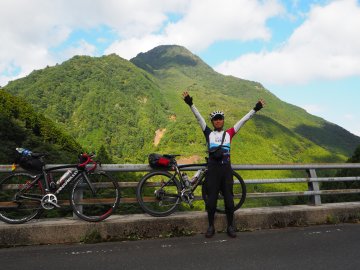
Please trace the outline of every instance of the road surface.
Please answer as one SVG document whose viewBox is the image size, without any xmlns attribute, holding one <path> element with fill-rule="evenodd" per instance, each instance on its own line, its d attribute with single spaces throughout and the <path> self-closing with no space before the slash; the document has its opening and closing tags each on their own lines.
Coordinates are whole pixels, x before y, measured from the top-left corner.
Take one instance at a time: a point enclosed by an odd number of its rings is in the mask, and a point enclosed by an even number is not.
<svg viewBox="0 0 360 270">
<path fill-rule="evenodd" d="M 8 248 L 0 249 L 0 263 L 1 269 L 8 270 L 17 269 L 49 269 L 53 270 L 62 269 L 75 270 L 124 269 L 180 269 L 184 270 L 193 269 L 227 269 L 285 269 L 289 270 L 300 269 L 332 269 L 360 269 L 360 224 L 340 224 L 334 225 L 288 228 L 238 233 L 237 239 L 231 239 L 224 233 L 219 233 L 209 240 L 200 235 L 179 238 L 157 239 L 134 241 L 91 244 L 36 246 Z"/>
</svg>

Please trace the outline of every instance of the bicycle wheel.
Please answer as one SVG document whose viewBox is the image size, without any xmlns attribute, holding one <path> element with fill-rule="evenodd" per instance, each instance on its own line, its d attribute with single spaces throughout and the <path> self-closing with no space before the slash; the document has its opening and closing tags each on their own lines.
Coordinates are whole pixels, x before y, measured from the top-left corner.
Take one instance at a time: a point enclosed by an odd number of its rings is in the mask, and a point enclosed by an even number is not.
<svg viewBox="0 0 360 270">
<path fill-rule="evenodd" d="M 40 215 L 43 210 L 41 204 L 41 200 L 45 193 L 42 185 L 40 181 L 34 181 L 34 176 L 27 173 L 16 173 L 7 177 L 0 181 L 0 220 L 10 224 L 19 224 L 24 223 Z"/>
<path fill-rule="evenodd" d="M 168 172 L 164 171 L 155 171 L 145 175 L 140 181 L 137 187 L 136 195 L 138 202 L 143 210 L 147 213 L 153 216 L 158 217 L 163 217 L 169 215 L 174 212 L 177 208 L 181 198 L 180 193 L 181 188 L 179 182 L 173 175 Z"/>
<path fill-rule="evenodd" d="M 70 194 L 70 203 L 75 214 L 80 218 L 86 221 L 93 222 L 102 221 L 111 215 L 118 206 L 120 201 L 120 188 L 117 182 L 109 175 L 104 172 L 95 172 L 87 175 L 95 190 L 95 192 L 92 191 L 90 186 L 82 176 L 77 179 L 72 188 Z"/>
<path fill-rule="evenodd" d="M 246 196 L 246 186 L 244 181 L 240 175 L 234 171 L 233 172 L 233 177 L 234 183 L 233 187 L 234 203 L 234 211 L 238 210 L 243 204 L 245 202 Z M 222 194 L 219 192 L 216 211 L 220 213 L 225 213 L 225 206 Z M 202 191 L 203 201 L 204 199 L 206 205 L 207 200 L 206 187 L 203 182 Z"/>
</svg>

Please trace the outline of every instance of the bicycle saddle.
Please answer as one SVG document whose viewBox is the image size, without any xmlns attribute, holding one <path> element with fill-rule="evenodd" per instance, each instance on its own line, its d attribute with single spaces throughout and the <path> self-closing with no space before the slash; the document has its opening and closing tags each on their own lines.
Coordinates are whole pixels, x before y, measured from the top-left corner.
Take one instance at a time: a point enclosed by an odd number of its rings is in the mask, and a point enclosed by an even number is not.
<svg viewBox="0 0 360 270">
<path fill-rule="evenodd" d="M 31 156 L 35 158 L 39 158 L 44 157 L 48 155 L 47 153 L 31 153 Z"/>
</svg>

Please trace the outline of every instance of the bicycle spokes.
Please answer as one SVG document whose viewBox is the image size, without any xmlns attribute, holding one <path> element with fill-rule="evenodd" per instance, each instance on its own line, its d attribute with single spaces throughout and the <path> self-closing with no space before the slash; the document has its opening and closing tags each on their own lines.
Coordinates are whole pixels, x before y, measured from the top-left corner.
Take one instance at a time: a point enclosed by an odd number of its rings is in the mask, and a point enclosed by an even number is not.
<svg viewBox="0 0 360 270">
<path fill-rule="evenodd" d="M 32 180 L 32 176 L 26 173 L 18 173 L 11 175 L 2 181 L 1 180 L 0 189 L 0 219 L 8 223 L 18 224 L 19 223 L 23 223 L 33 218 L 38 214 L 41 209 L 41 199 L 43 196 L 43 191 L 39 184 L 40 181 L 36 181 Z"/>
<path fill-rule="evenodd" d="M 148 174 L 141 180 L 137 189 L 137 196 L 140 206 L 147 212 L 152 215 L 157 216 L 163 216 L 168 214 L 175 210 L 175 209 L 180 202 L 180 198 L 179 185 L 172 175 L 166 172 L 153 172 Z"/>
</svg>

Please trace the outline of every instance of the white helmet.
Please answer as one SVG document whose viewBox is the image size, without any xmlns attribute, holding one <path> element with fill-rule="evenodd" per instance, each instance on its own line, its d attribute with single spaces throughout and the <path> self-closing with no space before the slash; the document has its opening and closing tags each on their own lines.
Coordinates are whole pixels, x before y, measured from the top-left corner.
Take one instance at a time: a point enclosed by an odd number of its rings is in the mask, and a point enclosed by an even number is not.
<svg viewBox="0 0 360 270">
<path fill-rule="evenodd" d="M 224 112 L 220 111 L 212 111 L 214 112 L 210 113 L 210 120 L 214 120 L 212 119 L 216 116 L 221 116 L 223 119 L 225 115 L 224 116 Z"/>
</svg>

